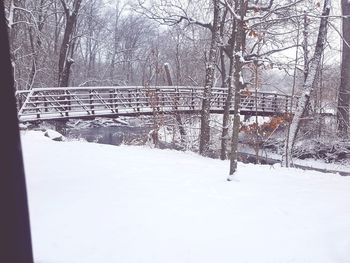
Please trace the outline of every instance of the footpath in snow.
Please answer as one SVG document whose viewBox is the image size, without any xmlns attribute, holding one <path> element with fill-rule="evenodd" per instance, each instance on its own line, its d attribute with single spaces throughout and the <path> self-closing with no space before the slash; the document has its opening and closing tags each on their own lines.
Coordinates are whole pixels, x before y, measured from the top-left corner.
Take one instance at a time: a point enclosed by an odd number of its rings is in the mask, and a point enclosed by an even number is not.
<svg viewBox="0 0 350 263">
<path fill-rule="evenodd" d="M 22 138 L 28 190 L 35 263 L 211 263 L 284 263 L 288 262 L 323 263 L 350 263 L 350 177 L 276 167 L 240 164 L 237 181 L 227 182 L 228 162 L 200 157 L 196 154 L 129 146 L 113 146 L 74 141 L 68 142 L 56 142 L 44 137 L 43 132 L 24 132 Z"/>
</svg>

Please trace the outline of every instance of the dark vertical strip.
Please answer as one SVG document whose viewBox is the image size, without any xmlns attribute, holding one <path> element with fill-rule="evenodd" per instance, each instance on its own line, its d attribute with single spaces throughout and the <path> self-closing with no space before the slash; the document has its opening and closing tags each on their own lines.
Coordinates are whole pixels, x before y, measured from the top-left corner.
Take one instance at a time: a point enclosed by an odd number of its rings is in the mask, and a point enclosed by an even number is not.
<svg viewBox="0 0 350 263">
<path fill-rule="evenodd" d="M 11 64 L 7 28 L 4 11 L 4 2 L 0 0 L 0 111 L 1 115 L 0 140 L 0 262 L 13 263 L 33 263 L 33 259 L 30 230 L 28 209 L 25 180 L 21 147 L 18 125 L 16 106 L 14 91 L 14 83 Z"/>
</svg>

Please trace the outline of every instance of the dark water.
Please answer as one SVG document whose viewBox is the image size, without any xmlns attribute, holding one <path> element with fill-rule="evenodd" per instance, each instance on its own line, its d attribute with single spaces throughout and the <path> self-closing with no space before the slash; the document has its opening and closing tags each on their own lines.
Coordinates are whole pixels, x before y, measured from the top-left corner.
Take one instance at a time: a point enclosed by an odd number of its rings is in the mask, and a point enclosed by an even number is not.
<svg viewBox="0 0 350 263">
<path fill-rule="evenodd" d="M 80 139 L 81 138 L 86 140 L 89 142 L 94 142 L 98 143 L 115 145 L 128 144 L 140 145 L 146 143 L 148 134 L 152 130 L 148 127 L 142 127 L 120 126 L 112 126 L 110 127 L 98 127 L 76 128 L 65 128 L 64 135 L 68 138 Z"/>
<path fill-rule="evenodd" d="M 75 128 L 69 128 L 65 127 L 64 130 L 60 131 L 65 137 L 70 138 L 79 139 L 81 138 L 86 140 L 89 142 L 94 142 L 103 144 L 118 145 L 124 144 L 141 145 L 145 144 L 147 141 L 149 132 L 151 131 L 151 127 L 128 126 L 121 126 L 97 127 Z M 256 163 L 256 158 L 254 154 L 243 153 L 239 153 L 240 157 L 240 161 L 247 163 Z M 349 172 L 332 171 L 328 170 L 313 168 L 302 166 L 297 165 L 295 166 L 302 169 L 311 170 L 316 170 L 322 172 L 329 172 L 333 173 L 337 172 L 344 176 L 350 176 Z M 260 158 L 260 164 L 274 164 L 280 161 L 276 160 L 265 158 Z M 165 148 L 181 150 L 182 149 L 177 149 L 174 145 L 162 144 L 160 148 Z"/>
</svg>

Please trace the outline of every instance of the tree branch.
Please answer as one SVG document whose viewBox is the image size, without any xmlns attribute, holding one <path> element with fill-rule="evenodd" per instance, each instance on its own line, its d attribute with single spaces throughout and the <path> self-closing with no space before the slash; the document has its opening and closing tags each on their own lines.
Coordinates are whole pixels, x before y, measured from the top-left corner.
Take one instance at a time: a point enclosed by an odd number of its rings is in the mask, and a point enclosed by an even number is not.
<svg viewBox="0 0 350 263">
<path fill-rule="evenodd" d="M 68 18 L 70 15 L 70 13 L 69 10 L 70 12 L 69 7 L 68 9 L 66 2 L 65 4 L 65 0 L 60 0 L 61 3 L 63 7 L 65 13 Z"/>
<path fill-rule="evenodd" d="M 257 4 L 256 3 L 251 5 L 248 5 L 247 10 L 262 11 L 266 11 L 270 10 L 274 2 L 274 0 L 270 0 L 270 1 L 268 5 L 264 7 L 260 6 Z"/>
</svg>

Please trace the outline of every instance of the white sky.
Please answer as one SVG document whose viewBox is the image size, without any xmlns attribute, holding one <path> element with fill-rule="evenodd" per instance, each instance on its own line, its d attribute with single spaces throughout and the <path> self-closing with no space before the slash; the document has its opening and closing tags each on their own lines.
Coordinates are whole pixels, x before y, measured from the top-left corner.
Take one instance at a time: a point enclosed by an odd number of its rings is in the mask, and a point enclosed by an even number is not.
<svg viewBox="0 0 350 263">
<path fill-rule="evenodd" d="M 340 52 L 339 52 L 341 45 L 341 39 L 338 33 L 331 27 L 330 27 L 328 32 L 329 36 L 329 45 L 325 53 L 325 63 L 339 63 L 340 59 Z M 137 0 L 102 0 L 106 5 L 114 8 L 119 1 L 120 7 L 126 4 L 131 4 L 137 2 Z M 332 0 L 332 6 L 331 15 L 338 16 L 336 15 L 341 15 L 340 0 Z M 340 27 L 341 23 L 339 18 L 332 18 L 331 21 L 332 25 L 336 26 L 340 33 Z M 295 50 L 291 49 L 283 53 L 289 57 L 295 57 Z M 321 8 L 323 5 L 323 0 L 314 0 L 314 2 L 321 2 Z"/>
</svg>

